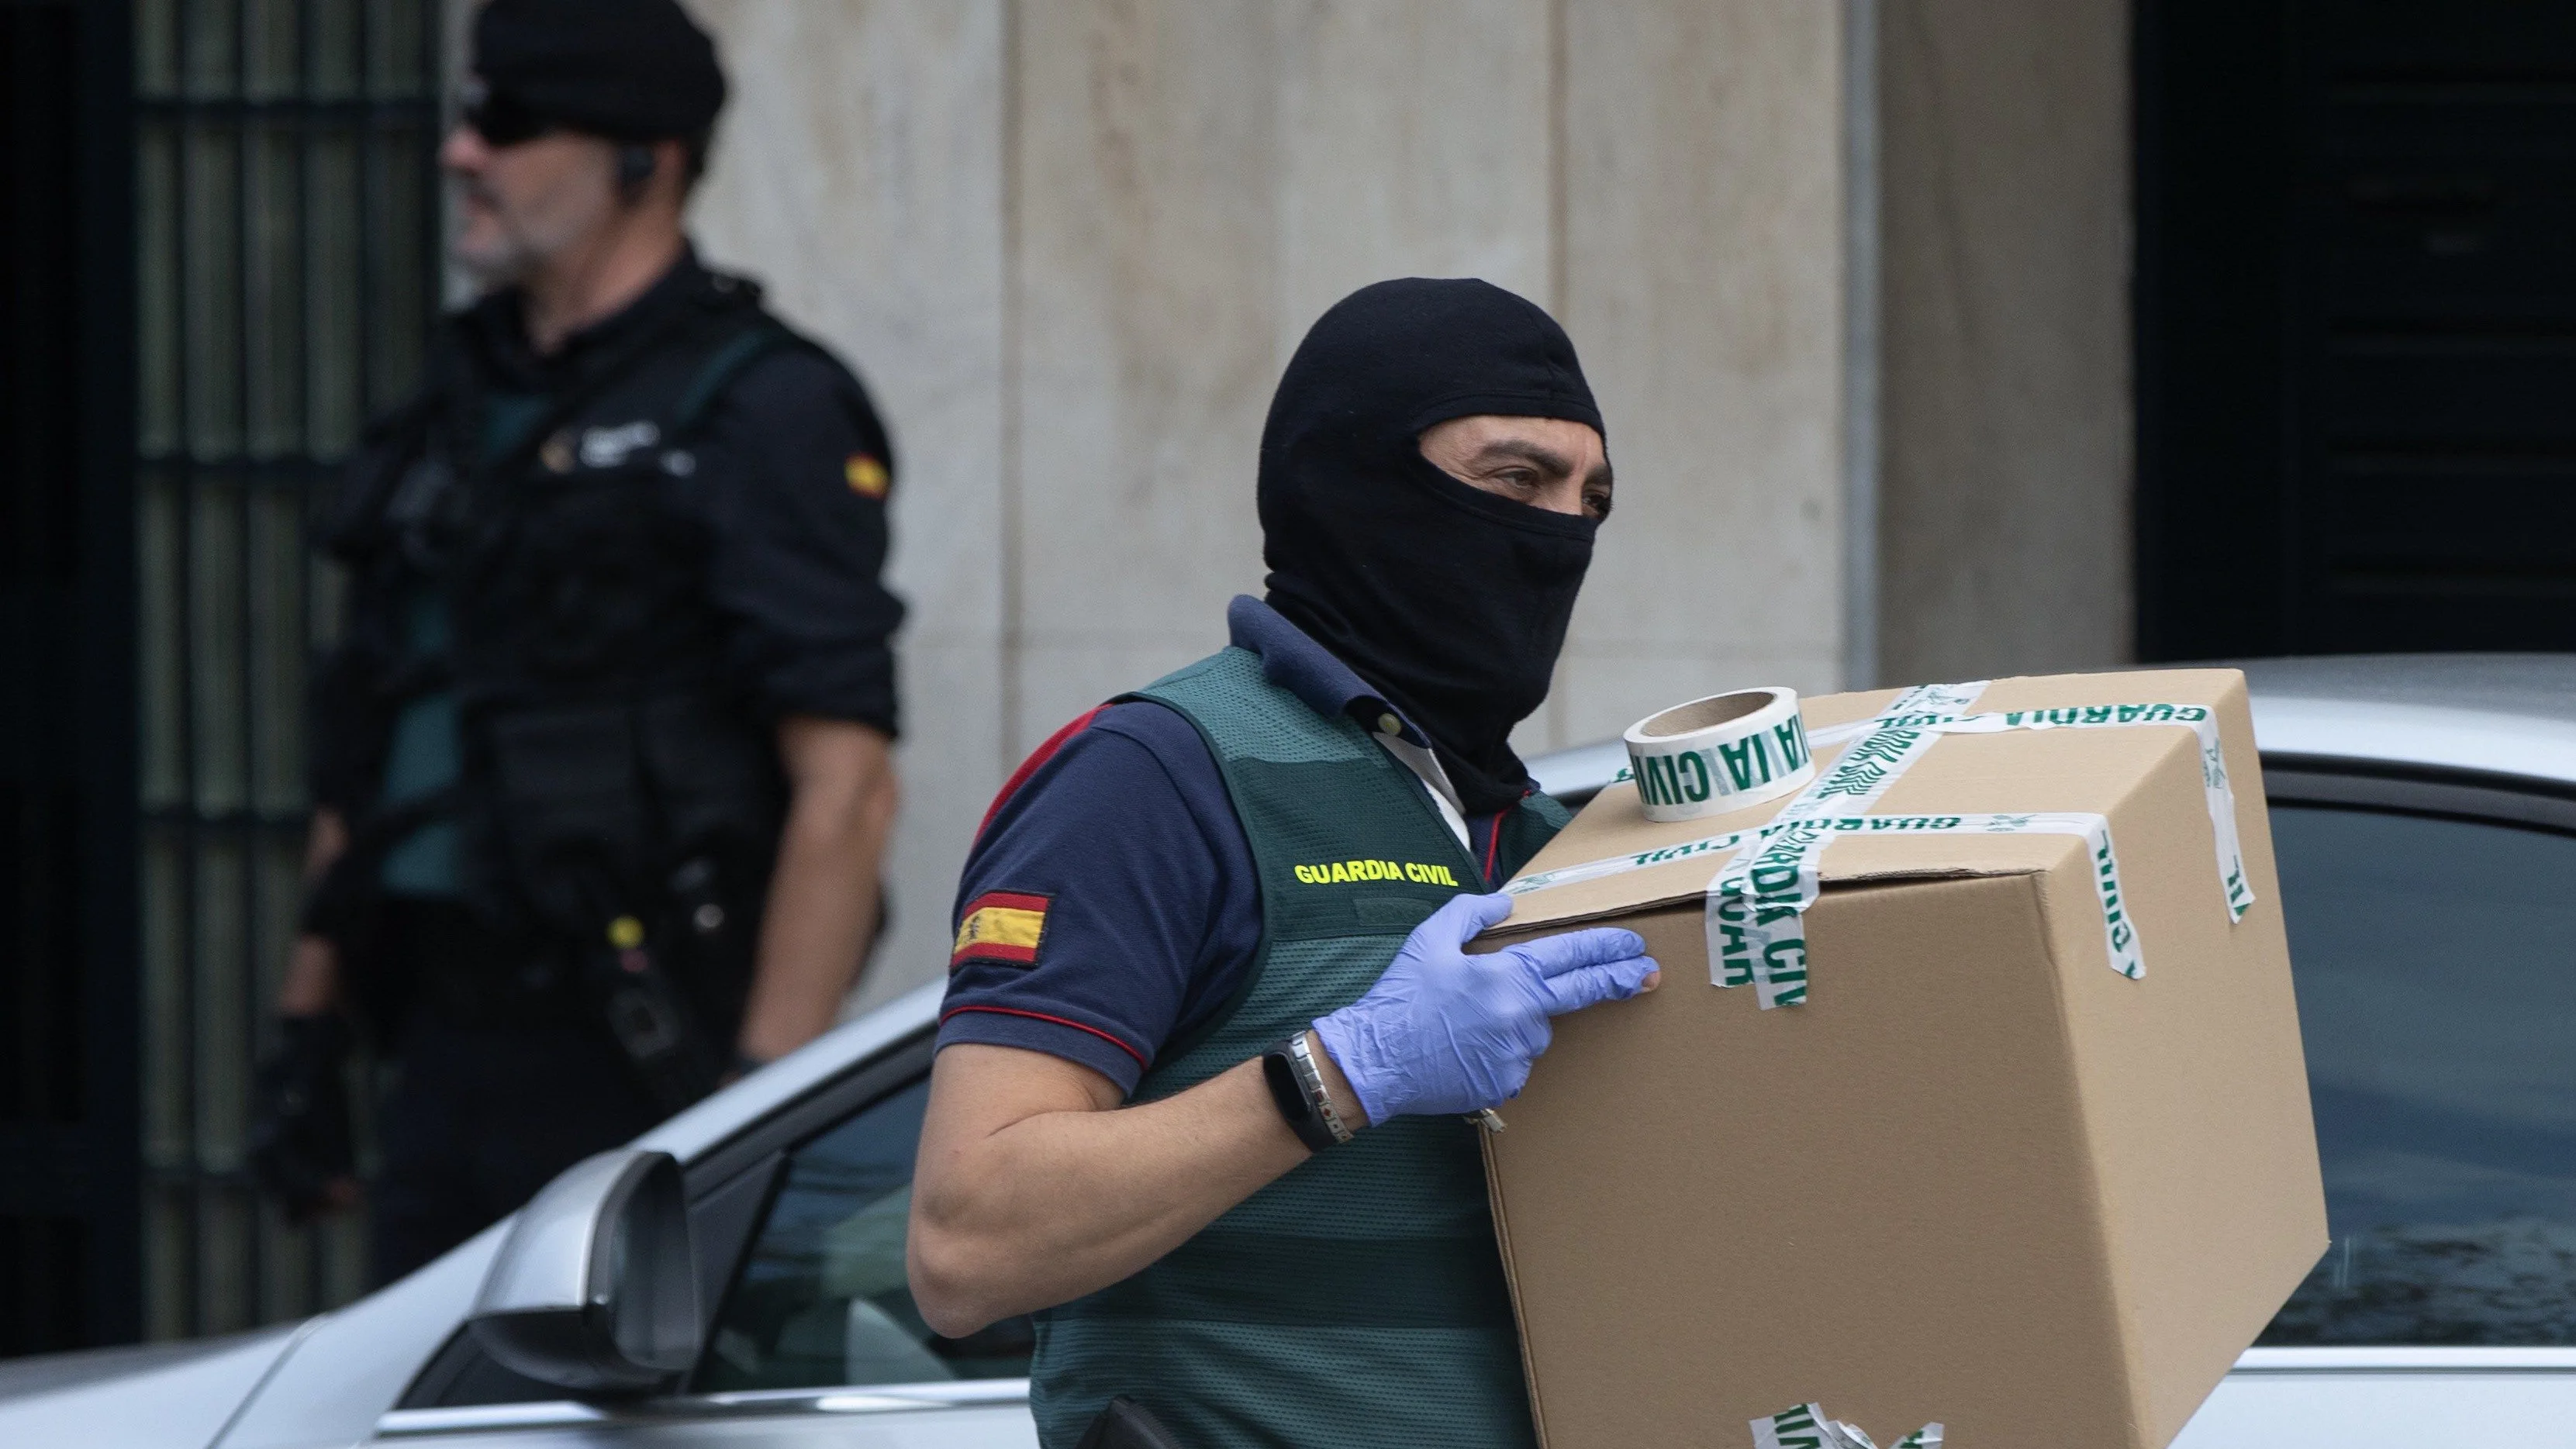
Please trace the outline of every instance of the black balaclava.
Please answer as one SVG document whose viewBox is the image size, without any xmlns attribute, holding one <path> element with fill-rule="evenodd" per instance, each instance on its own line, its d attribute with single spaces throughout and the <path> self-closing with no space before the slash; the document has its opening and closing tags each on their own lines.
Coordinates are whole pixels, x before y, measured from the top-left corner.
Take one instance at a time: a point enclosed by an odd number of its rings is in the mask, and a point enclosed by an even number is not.
<svg viewBox="0 0 2576 1449">
<path fill-rule="evenodd" d="M 1418 435 L 1442 421 L 1475 414 L 1541 416 L 1603 426 L 1567 335 L 1540 307 L 1481 280 L 1408 278 L 1372 284 L 1339 302 L 1316 322 L 1285 369 L 1264 428 L 1258 486 L 1269 604 L 1345 662 L 1426 733 L 1469 815 L 1508 807 L 1529 789 L 1528 773 L 1507 742 L 1511 729 L 1544 701 L 1592 549 L 1596 523 L 1493 496 L 1452 478 L 1419 454 Z"/>
</svg>

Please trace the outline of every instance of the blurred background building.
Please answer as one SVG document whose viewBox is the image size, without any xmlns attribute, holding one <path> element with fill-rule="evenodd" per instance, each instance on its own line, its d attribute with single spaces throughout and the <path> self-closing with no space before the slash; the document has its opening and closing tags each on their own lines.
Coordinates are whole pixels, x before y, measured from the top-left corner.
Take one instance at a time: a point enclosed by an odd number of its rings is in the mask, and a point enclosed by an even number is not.
<svg viewBox="0 0 2576 1449">
<path fill-rule="evenodd" d="M 723 44 L 736 89 L 694 223 L 710 258 L 764 278 L 783 312 L 858 363 L 897 435 L 897 584 L 912 602 L 894 937 L 862 992 L 873 1001 L 939 974 L 953 874 L 989 794 L 1023 753 L 1077 711 L 1220 643 L 1224 599 L 1259 587 L 1253 449 L 1275 374 L 1312 316 L 1351 287 L 1389 274 L 1479 274 L 1542 301 L 1574 334 L 1608 416 L 1622 483 L 1552 702 L 1525 730 L 1530 750 L 1605 736 L 1678 692 L 1777 682 L 1808 689 L 2281 652 L 2576 646 L 2576 13 L 2491 0 L 2438 6 L 2325 0 L 691 0 Z M 359 1287 L 356 1226 L 290 1230 L 251 1197 L 239 1164 L 248 1071 L 294 914 L 304 794 L 302 674 L 335 609 L 306 541 L 361 419 L 411 386 L 442 294 L 435 147 L 463 0 L 8 0 L 0 6 L 0 547 L 0 1354 L 221 1330 L 311 1311 Z"/>
</svg>

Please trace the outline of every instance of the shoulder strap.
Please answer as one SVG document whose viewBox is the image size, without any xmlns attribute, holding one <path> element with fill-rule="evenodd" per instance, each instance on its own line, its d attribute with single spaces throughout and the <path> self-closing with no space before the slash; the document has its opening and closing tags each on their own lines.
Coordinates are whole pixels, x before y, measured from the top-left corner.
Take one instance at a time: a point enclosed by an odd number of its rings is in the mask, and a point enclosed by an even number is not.
<svg viewBox="0 0 2576 1449">
<path fill-rule="evenodd" d="M 758 322 L 735 335 L 711 352 L 681 393 L 672 414 L 669 438 L 675 441 L 692 435 L 724 391 L 756 362 L 783 348 L 805 345 L 802 339 L 783 325 L 763 314 Z"/>
<path fill-rule="evenodd" d="M 504 469 L 554 431 L 559 424 L 632 375 L 665 344 L 677 338 L 701 347 L 708 336 L 722 337 L 683 390 L 667 435 L 677 437 L 694 425 L 713 400 L 741 369 L 777 344 L 768 333 L 790 342 L 798 340 L 773 318 L 756 307 L 756 296 L 720 306 L 713 315 L 698 305 L 675 307 L 665 318 L 627 342 L 619 354 L 578 387 L 550 399 L 542 411 L 532 414 L 509 442 L 484 462 L 487 468 Z M 748 313 L 728 334 L 728 314 L 739 309 Z M 470 383 L 470 369 L 460 369 L 460 383 Z"/>
<path fill-rule="evenodd" d="M 424 455 L 446 451 L 460 366 L 454 317 L 444 317 L 427 357 L 423 382 L 405 401 L 368 419 L 353 451 L 340 469 L 339 487 L 319 534 L 320 545 L 344 562 L 352 562 L 372 544 L 372 536 L 382 529 L 412 464 Z"/>
<path fill-rule="evenodd" d="M 1243 758 L 1287 764 L 1374 760 L 1379 750 L 1352 721 L 1318 715 L 1291 692 L 1267 680 L 1258 655 L 1238 646 L 1230 646 L 1122 698 L 1151 700 L 1176 709 L 1198 726 L 1223 767 Z"/>
</svg>

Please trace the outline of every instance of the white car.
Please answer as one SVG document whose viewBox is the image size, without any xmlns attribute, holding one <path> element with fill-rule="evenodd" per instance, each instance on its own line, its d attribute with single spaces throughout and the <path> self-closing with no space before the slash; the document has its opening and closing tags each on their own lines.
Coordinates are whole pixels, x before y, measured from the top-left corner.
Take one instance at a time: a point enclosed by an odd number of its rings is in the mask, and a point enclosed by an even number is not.
<svg viewBox="0 0 2576 1449">
<path fill-rule="evenodd" d="M 2576 1443 L 2576 657 L 2445 656 L 2264 662 L 2250 671 L 2326 1173 L 2333 1250 L 2183 1433 L 2181 1449 L 2409 1449 L 2424 1445 Z M 938 996 L 935 984 L 885 1006 L 657 1128 L 628 1149 L 574 1168 L 519 1214 L 398 1284 L 307 1322 L 227 1339 L 0 1362 L 0 1446 L 294 1448 L 391 1441 L 538 1449 L 702 1444 L 880 1449 L 1028 1449 L 1024 1320 L 953 1342 L 929 1334 L 905 1290 L 902 1240 Z M 1622 761 L 1614 742 L 1537 761 L 1541 783 L 1568 800 L 1587 798 Z"/>
</svg>

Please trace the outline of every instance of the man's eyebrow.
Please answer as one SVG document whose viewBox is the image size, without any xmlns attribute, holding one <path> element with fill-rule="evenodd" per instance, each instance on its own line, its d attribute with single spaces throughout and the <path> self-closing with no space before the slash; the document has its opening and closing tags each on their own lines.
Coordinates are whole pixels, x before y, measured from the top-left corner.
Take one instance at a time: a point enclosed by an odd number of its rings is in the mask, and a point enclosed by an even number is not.
<svg viewBox="0 0 2576 1449">
<path fill-rule="evenodd" d="M 1474 457 L 1475 462 L 1481 463 L 1505 457 L 1518 458 L 1538 465 L 1558 475 L 1571 474 L 1573 464 L 1565 455 L 1526 440 L 1505 438 L 1492 441 L 1480 447 Z"/>
</svg>

